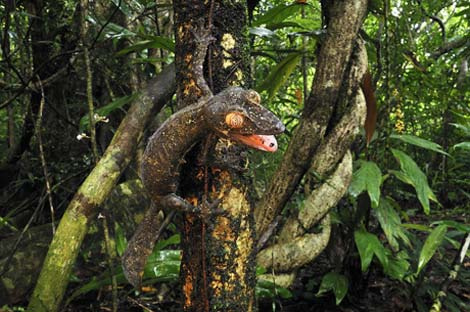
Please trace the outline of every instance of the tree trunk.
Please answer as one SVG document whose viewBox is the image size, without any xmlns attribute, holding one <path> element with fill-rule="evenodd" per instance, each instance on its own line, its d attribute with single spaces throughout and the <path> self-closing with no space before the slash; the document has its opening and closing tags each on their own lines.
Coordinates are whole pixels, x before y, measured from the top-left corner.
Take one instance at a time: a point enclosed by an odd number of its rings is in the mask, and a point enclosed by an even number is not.
<svg viewBox="0 0 470 312">
<path fill-rule="evenodd" d="M 184 311 L 253 311 L 255 307 L 254 295 L 255 281 L 255 268 L 253 247 L 254 237 L 253 209 L 247 199 L 247 188 L 238 169 L 245 160 L 240 155 L 240 148 L 223 141 L 215 142 L 209 137 L 199 148 L 210 147 L 209 156 L 211 166 L 198 165 L 193 161 L 189 164 L 190 180 L 181 182 L 182 193 L 187 199 L 200 202 L 205 198 L 223 198 L 221 206 L 228 216 L 211 217 L 209 222 L 203 225 L 200 216 L 185 214 L 182 236 L 183 258 L 181 268 L 181 278 L 183 285 Z M 246 21 L 246 7 L 243 2 L 223 1 L 174 1 L 176 42 L 176 56 L 178 91 L 178 105 L 181 107 L 195 103 L 201 94 L 191 75 L 191 60 L 194 49 L 193 31 L 202 18 L 205 25 L 209 25 L 215 41 L 208 49 L 208 57 L 205 65 L 207 81 L 213 92 L 217 93 L 231 85 L 243 85 L 249 61 L 247 52 Z M 238 166 L 227 165 L 227 158 Z M 224 153 L 225 159 L 221 160 Z"/>
<path fill-rule="evenodd" d="M 84 237 L 91 221 L 117 182 L 121 174 L 128 164 L 133 154 L 136 144 L 141 138 L 145 126 L 149 120 L 171 97 L 174 92 L 174 66 L 169 66 L 151 82 L 141 96 L 134 101 L 126 116 L 117 130 L 110 145 L 101 159 L 83 183 L 68 206 L 60 222 L 51 244 L 27 310 L 32 311 L 58 311 L 69 280 L 70 275 Z"/>
</svg>

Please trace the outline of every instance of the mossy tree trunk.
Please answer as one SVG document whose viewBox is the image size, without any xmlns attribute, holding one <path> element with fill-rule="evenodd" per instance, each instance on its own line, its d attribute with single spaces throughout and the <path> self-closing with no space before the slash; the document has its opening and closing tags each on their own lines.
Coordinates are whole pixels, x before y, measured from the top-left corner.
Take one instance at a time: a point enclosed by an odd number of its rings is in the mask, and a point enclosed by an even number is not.
<svg viewBox="0 0 470 312">
<path fill-rule="evenodd" d="M 222 198 L 221 206 L 227 215 L 210 217 L 210 221 L 202 224 L 200 216 L 185 214 L 182 235 L 183 255 L 181 273 L 185 311 L 254 311 L 255 266 L 253 249 L 255 236 L 252 207 L 247 199 L 247 188 L 239 169 L 244 160 L 240 155 L 240 148 L 225 141 L 208 138 L 200 147 L 202 155 L 209 148 L 204 164 L 199 165 L 195 159 L 202 159 L 197 156 L 188 162 L 187 171 L 188 181 L 182 181 L 182 192 L 188 200 L 200 203 L 205 197 L 212 201 L 216 198 Z M 243 2 L 231 1 L 198 1 L 174 1 L 176 45 L 177 85 L 178 103 L 180 107 L 195 103 L 201 94 L 192 76 L 191 65 L 194 48 L 194 31 L 201 22 L 211 29 L 211 33 L 215 40 L 209 47 L 205 65 L 206 79 L 213 92 L 217 93 L 231 85 L 245 86 L 245 80 L 248 64 L 248 45 L 246 29 L 246 7 Z"/>
<path fill-rule="evenodd" d="M 112 141 L 102 157 L 83 183 L 68 206 L 61 220 L 48 251 L 43 267 L 27 309 L 32 312 L 45 311 L 58 311 L 66 289 L 74 263 L 89 225 L 103 203 L 108 196 L 131 159 L 135 148 L 149 119 L 169 100 L 174 92 L 174 66 L 169 66 L 149 84 L 147 88 L 133 103 L 115 134 Z"/>
</svg>

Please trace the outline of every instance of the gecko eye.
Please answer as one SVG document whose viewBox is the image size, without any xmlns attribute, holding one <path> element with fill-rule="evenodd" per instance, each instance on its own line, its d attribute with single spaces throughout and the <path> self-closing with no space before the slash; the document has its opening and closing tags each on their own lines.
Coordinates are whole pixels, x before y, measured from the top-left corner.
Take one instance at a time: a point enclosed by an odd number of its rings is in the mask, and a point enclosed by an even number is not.
<svg viewBox="0 0 470 312">
<path fill-rule="evenodd" d="M 234 129 L 238 129 L 242 127 L 243 127 L 244 121 L 244 117 L 242 114 L 238 113 L 230 113 L 226 115 L 225 120 L 226 124 L 231 128 Z"/>
<path fill-rule="evenodd" d="M 257 92 L 253 90 L 249 90 L 247 96 L 248 101 L 255 104 L 260 104 L 261 100 L 260 96 Z"/>
</svg>

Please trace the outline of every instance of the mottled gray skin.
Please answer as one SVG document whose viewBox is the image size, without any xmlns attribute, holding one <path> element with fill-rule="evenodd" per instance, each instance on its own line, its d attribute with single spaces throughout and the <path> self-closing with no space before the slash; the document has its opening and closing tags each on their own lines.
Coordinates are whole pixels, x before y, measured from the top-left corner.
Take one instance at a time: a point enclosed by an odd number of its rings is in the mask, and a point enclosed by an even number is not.
<svg viewBox="0 0 470 312">
<path fill-rule="evenodd" d="M 168 119 L 150 138 L 142 159 L 142 179 L 144 186 L 152 200 L 152 205 L 130 241 L 122 259 L 124 271 L 127 278 L 136 288 L 140 288 L 141 282 L 141 277 L 147 257 L 152 251 L 158 231 L 158 211 L 162 209 L 169 211 L 179 211 L 201 213 L 201 208 L 192 205 L 176 194 L 179 186 L 181 165 L 187 152 L 211 132 L 219 136 L 230 138 L 234 134 L 250 135 L 254 134 L 269 135 L 282 133 L 285 128 L 281 121 L 271 112 L 259 104 L 260 98 L 256 91 L 248 90 L 238 87 L 230 87 L 218 94 L 202 100 L 177 112 Z M 244 116 L 243 126 L 237 129 L 230 128 L 226 122 L 226 116 L 230 113 L 237 113 Z"/>
</svg>

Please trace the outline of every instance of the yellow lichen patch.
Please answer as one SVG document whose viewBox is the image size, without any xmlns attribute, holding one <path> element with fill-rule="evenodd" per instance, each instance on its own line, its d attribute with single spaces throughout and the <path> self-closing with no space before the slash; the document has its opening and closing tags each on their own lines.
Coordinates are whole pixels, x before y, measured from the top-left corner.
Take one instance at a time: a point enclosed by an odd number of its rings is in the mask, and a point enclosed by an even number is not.
<svg viewBox="0 0 470 312">
<path fill-rule="evenodd" d="M 234 48 L 236 43 L 235 40 L 231 34 L 227 33 L 226 33 L 222 36 L 221 45 L 225 50 L 229 50 Z"/>
<path fill-rule="evenodd" d="M 242 71 L 238 68 L 235 72 L 235 82 L 237 85 L 241 82 L 243 81 L 243 75 Z"/>
<path fill-rule="evenodd" d="M 185 297 L 185 306 L 188 307 L 192 305 L 192 302 L 191 297 L 194 287 L 192 277 L 190 274 L 186 274 L 185 277 L 185 281 L 183 286 L 183 290 Z"/>
<path fill-rule="evenodd" d="M 226 217 L 219 216 L 213 232 L 213 237 L 218 240 L 226 240 L 233 241 L 235 240 L 235 236 L 233 232 L 230 227 L 229 221 L 230 220 Z"/>
<path fill-rule="evenodd" d="M 190 79 L 188 83 L 185 86 L 183 92 L 186 95 L 188 95 L 194 92 L 196 92 L 195 91 L 197 87 L 195 82 L 194 79 Z"/>
<path fill-rule="evenodd" d="M 229 67 L 233 65 L 233 63 L 230 59 L 226 58 L 224 58 L 223 63 L 223 68 L 225 68 Z M 228 55 L 225 55 L 225 51 L 224 54 L 224 56 L 226 56 Z"/>
<path fill-rule="evenodd" d="M 238 255 L 237 259 L 236 272 L 239 277 L 241 285 L 244 284 L 245 278 L 245 272 L 246 272 L 245 268 L 248 263 L 249 258 L 253 248 L 252 244 L 253 242 L 250 233 L 249 229 L 243 229 L 238 238 L 236 242 Z"/>
<path fill-rule="evenodd" d="M 188 53 L 187 53 L 184 58 L 184 60 L 186 64 L 190 64 L 192 60 L 193 56 L 192 54 Z"/>
<path fill-rule="evenodd" d="M 183 38 L 184 34 L 184 30 L 183 25 L 180 25 L 178 28 L 177 35 L 178 33 L 178 36 L 180 39 Z"/>
<path fill-rule="evenodd" d="M 212 274 L 211 289 L 214 295 L 216 296 L 220 296 L 223 289 L 223 282 L 222 284 L 221 279 L 220 275 L 216 274 Z"/>
</svg>

